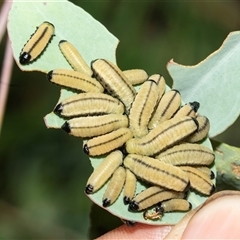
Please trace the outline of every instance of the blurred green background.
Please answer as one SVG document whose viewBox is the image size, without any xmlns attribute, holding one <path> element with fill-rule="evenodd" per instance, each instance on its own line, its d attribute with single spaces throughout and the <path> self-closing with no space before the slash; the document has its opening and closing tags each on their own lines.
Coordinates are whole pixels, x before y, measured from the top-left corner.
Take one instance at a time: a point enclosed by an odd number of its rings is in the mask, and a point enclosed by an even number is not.
<svg viewBox="0 0 240 240">
<path fill-rule="evenodd" d="M 15 64 L 13 72 L 0 141 L 0 239 L 91 239 L 122 223 L 117 219 L 109 215 L 103 216 L 108 213 L 100 209 L 98 215 L 95 211 L 91 212 L 93 227 L 90 222 L 91 203 L 84 193 L 85 184 L 92 170 L 87 156 L 82 153 L 82 144 L 81 140 L 69 136 L 63 131 L 46 129 L 42 118 L 53 109 L 59 96 L 59 88 L 48 83 L 44 74 L 33 72 L 21 72 Z M 219 2 L 221 1 L 202 2 L 190 1 L 71 1 L 84 9 L 103 24 L 114 35 L 121 41 L 116 52 L 118 66 L 124 70 L 134 68 L 144 68 L 149 74 L 162 73 L 170 86 L 172 82 L 166 70 L 166 63 L 173 58 L 176 62 L 186 65 L 194 65 L 201 61 L 211 53 L 219 48 L 229 32 L 240 30 L 240 1 Z M 240 133 L 239 120 L 226 131 L 215 139 L 239 147 Z M 0 60 L 2 65 L 5 44 L 4 40 L 0 46 Z M 94 223 L 100 223 L 96 229 Z"/>
</svg>

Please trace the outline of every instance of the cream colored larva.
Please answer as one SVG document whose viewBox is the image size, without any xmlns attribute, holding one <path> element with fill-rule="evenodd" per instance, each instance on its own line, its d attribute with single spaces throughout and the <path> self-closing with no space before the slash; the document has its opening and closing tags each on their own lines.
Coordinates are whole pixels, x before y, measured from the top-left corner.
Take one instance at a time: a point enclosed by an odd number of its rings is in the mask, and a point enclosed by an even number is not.
<svg viewBox="0 0 240 240">
<path fill-rule="evenodd" d="M 181 143 L 170 148 L 156 156 L 156 158 L 163 162 L 178 166 L 181 165 L 204 166 L 208 166 L 212 164 L 215 158 L 214 152 L 209 148 L 199 144 L 189 143 Z"/>
<path fill-rule="evenodd" d="M 199 124 L 198 130 L 193 134 L 186 139 L 187 142 L 191 142 L 193 143 L 198 142 L 202 140 L 207 137 L 210 127 L 210 122 L 208 118 L 206 116 L 198 115 L 196 118 Z"/>
<path fill-rule="evenodd" d="M 149 76 L 148 80 L 150 80 L 155 81 L 158 86 L 159 90 L 159 99 L 157 100 L 161 101 L 160 100 L 164 94 L 166 89 L 166 83 L 164 77 L 160 74 L 154 74 L 150 76 Z"/>
<path fill-rule="evenodd" d="M 148 129 L 147 127 L 151 116 L 153 112 L 158 101 L 158 99 L 159 93 L 157 84 L 153 81 L 149 80 L 146 80 L 141 86 L 132 104 L 132 106 L 130 110 L 129 119 L 129 127 L 132 131 L 134 136 L 139 138 L 144 136 L 148 133 Z"/>
<path fill-rule="evenodd" d="M 108 180 L 112 175 L 117 168 L 122 164 L 123 159 L 123 155 L 121 151 L 118 150 L 111 152 L 98 166 L 90 176 L 87 182 L 85 191 L 87 195 L 95 192 L 99 190 Z"/>
<path fill-rule="evenodd" d="M 200 105 L 198 102 L 194 101 L 195 102 L 190 102 L 184 105 L 178 110 L 174 116 L 174 117 L 181 116 L 185 116 L 196 117 L 196 115 Z"/>
<path fill-rule="evenodd" d="M 103 196 L 103 207 L 107 207 L 115 202 L 119 196 L 121 192 L 125 182 L 126 175 L 126 171 L 123 167 L 119 166 L 114 172 L 110 180 Z"/>
<path fill-rule="evenodd" d="M 137 180 L 135 174 L 134 174 L 128 169 L 126 169 L 126 183 L 125 181 L 123 196 L 124 194 L 124 199 L 123 199 L 125 204 L 129 204 L 134 196 L 136 188 Z"/>
<path fill-rule="evenodd" d="M 61 86 L 67 88 L 78 90 L 81 92 L 104 92 L 104 88 L 102 86 L 96 79 L 92 78 L 88 75 L 87 74 L 82 72 L 65 69 L 56 69 L 49 72 L 48 71 L 47 78 L 48 80 L 53 83 Z"/>
<path fill-rule="evenodd" d="M 127 127 L 128 125 L 128 119 L 126 115 L 116 114 L 106 114 L 108 115 L 96 116 L 77 117 L 69 120 L 64 123 L 61 128 L 72 136 L 86 138 L 98 136 L 105 134 L 120 128 Z"/>
<path fill-rule="evenodd" d="M 128 113 L 130 109 L 132 103 L 135 97 L 136 93 L 136 91 L 130 82 L 129 83 L 126 77 L 119 68 L 118 66 L 104 59 L 97 59 L 92 62 L 91 65 L 93 73 L 93 74 L 96 78 L 103 86 L 107 91 L 109 94 L 123 102 L 124 106 L 125 104 L 126 113 Z"/>
<path fill-rule="evenodd" d="M 154 156 L 159 154 L 165 150 L 169 148 L 178 143 L 196 131 L 198 127 L 197 121 L 193 118 L 186 116 L 182 117 L 178 117 L 167 120 L 159 125 L 148 133 L 147 135 L 141 138 L 133 138 L 126 142 L 126 149 L 128 153 L 134 153 L 149 156 Z"/>
<path fill-rule="evenodd" d="M 129 69 L 131 70 L 127 70 L 123 71 L 123 73 L 127 79 L 132 85 L 136 85 L 144 83 L 147 80 L 148 76 L 148 75 L 145 70 L 141 69 Z"/>
<path fill-rule="evenodd" d="M 95 137 L 89 140 L 84 144 L 83 149 L 85 153 L 91 156 L 98 156 L 112 151 L 119 148 L 124 145 L 124 143 L 128 140 L 133 137 L 131 130 L 128 128 L 121 128 L 101 136 Z"/>
<path fill-rule="evenodd" d="M 181 98 L 180 93 L 176 90 L 171 90 L 167 92 L 162 96 L 162 97 L 148 125 L 149 129 L 153 129 L 154 128 L 161 123 L 171 118 L 176 112 L 179 108 L 181 104 Z"/>
<path fill-rule="evenodd" d="M 22 49 L 20 54 L 19 59 L 20 64 L 25 65 L 30 63 L 37 59 L 43 52 L 44 51 L 54 35 L 55 30 L 54 25 L 49 22 L 46 21 L 41 24 L 31 36 L 29 40 L 27 42 Z"/>
<path fill-rule="evenodd" d="M 95 116 L 113 113 L 116 114 L 122 114 L 124 111 L 124 107 L 122 103 L 118 100 L 106 94 L 102 93 L 99 93 L 89 92 L 87 93 L 82 93 L 75 95 L 74 95 L 63 100 L 58 104 L 57 105 L 54 110 L 55 113 L 60 116 L 69 118 L 83 116 Z"/>
<path fill-rule="evenodd" d="M 84 73 L 88 75 L 88 76 L 92 76 L 92 71 L 81 55 L 78 51 L 74 46 L 73 44 L 68 41 L 64 40 L 61 40 L 59 43 L 59 48 L 63 55 L 70 65 L 75 71 L 79 71 Z"/>
<path fill-rule="evenodd" d="M 190 185 L 193 189 L 202 194 L 208 196 L 212 194 L 215 190 L 215 187 L 213 183 L 210 178 L 206 174 L 199 170 L 193 167 L 187 166 L 180 166 L 181 169 L 186 173 L 187 173 L 190 183 Z"/>
<path fill-rule="evenodd" d="M 141 192 L 135 197 L 134 198 L 129 205 L 129 211 L 140 211 L 148 208 L 157 204 L 162 201 L 174 198 L 183 198 L 185 194 L 183 192 L 179 192 L 167 190 L 164 188 L 156 186 L 151 186 L 153 187 L 150 187 Z"/>
<path fill-rule="evenodd" d="M 162 162 L 156 159 L 145 156 L 134 154 L 128 154 L 124 160 L 124 166 L 135 174 L 138 178 L 142 179 L 151 184 L 161 186 L 165 188 L 177 191 L 183 191 L 188 187 L 189 181 L 187 174 L 182 170 L 178 167 L 168 164 Z"/>
</svg>

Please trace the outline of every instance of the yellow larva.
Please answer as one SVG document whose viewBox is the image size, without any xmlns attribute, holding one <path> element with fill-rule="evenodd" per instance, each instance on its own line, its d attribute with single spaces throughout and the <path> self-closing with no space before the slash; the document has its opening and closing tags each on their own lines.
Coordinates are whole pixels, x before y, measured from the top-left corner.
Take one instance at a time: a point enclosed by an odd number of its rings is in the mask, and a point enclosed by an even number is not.
<svg viewBox="0 0 240 240">
<path fill-rule="evenodd" d="M 98 166 L 90 176 L 87 182 L 85 191 L 87 195 L 95 192 L 99 190 L 107 181 L 112 175 L 117 168 L 122 164 L 123 159 L 123 155 L 121 151 L 118 150 L 111 152 Z"/>
<path fill-rule="evenodd" d="M 200 104 L 198 102 L 194 101 L 195 102 L 190 102 L 184 105 L 178 110 L 174 116 L 174 117 L 179 116 L 185 116 L 196 117 L 196 114 L 199 108 Z"/>
<path fill-rule="evenodd" d="M 179 109 L 181 102 L 181 98 L 180 93 L 176 90 L 170 90 L 170 91 L 164 94 L 159 103 L 148 125 L 149 129 L 153 129 L 154 128 L 161 123 L 171 118 L 174 114 Z"/>
<path fill-rule="evenodd" d="M 134 153 L 149 156 L 154 156 L 178 143 L 191 134 L 197 130 L 198 124 L 195 119 L 187 116 L 182 117 L 178 117 L 167 120 L 159 125 L 148 133 L 147 135 L 141 138 L 134 138 L 127 141 L 126 145 L 126 149 L 128 153 Z"/>
<path fill-rule="evenodd" d="M 159 100 L 160 100 L 165 92 L 166 87 L 166 83 L 164 77 L 160 74 L 154 74 L 150 76 L 149 76 L 148 80 L 150 80 L 155 81 L 158 86 L 159 90 Z"/>
<path fill-rule="evenodd" d="M 123 196 L 124 194 L 124 199 L 123 199 L 125 204 L 129 204 L 134 196 L 136 188 L 137 180 L 135 175 L 128 169 L 126 169 L 126 179 L 124 187 L 124 191 Z"/>
<path fill-rule="evenodd" d="M 118 66 L 104 59 L 97 59 L 91 63 L 93 74 L 99 81 L 107 91 L 109 94 L 123 102 L 123 105 L 124 103 L 126 109 L 126 113 L 128 113 L 136 94 L 136 92 L 134 88 L 122 72 L 118 67 Z"/>
<path fill-rule="evenodd" d="M 82 72 L 65 69 L 57 69 L 50 71 L 47 75 L 47 79 L 51 82 L 67 88 L 79 90 L 82 92 L 104 92 L 104 88 L 102 86 L 96 79 L 92 78 L 88 75 L 87 74 Z"/>
<path fill-rule="evenodd" d="M 172 199 L 165 201 L 161 202 L 160 204 L 160 208 L 162 208 L 163 213 L 166 212 L 183 211 L 187 211 L 191 210 L 192 206 L 190 202 L 189 202 L 185 199 L 181 199 L 181 198 L 179 199 Z"/>
<path fill-rule="evenodd" d="M 132 104 L 132 106 L 130 110 L 129 119 L 129 126 L 133 133 L 134 137 L 141 137 L 145 136 L 148 132 L 148 130 L 147 126 L 149 122 L 151 116 L 154 110 L 158 100 L 158 93 L 159 93 L 157 84 L 153 81 L 148 80 L 143 83 Z"/>
<path fill-rule="evenodd" d="M 59 46 L 60 50 L 65 58 L 73 69 L 76 71 L 82 72 L 88 75 L 88 76 L 92 76 L 92 71 L 76 48 L 69 42 L 65 40 L 61 40 L 59 43 Z"/>
<path fill-rule="evenodd" d="M 161 186 L 165 188 L 177 191 L 184 191 L 188 185 L 189 181 L 187 174 L 182 170 L 178 167 L 168 164 L 162 162 L 156 159 L 145 156 L 134 154 L 130 154 L 125 157 L 124 162 L 124 166 L 134 173 L 138 178 L 145 180 L 145 181 L 155 185 Z"/>
<path fill-rule="evenodd" d="M 35 60 L 41 55 L 54 35 L 54 31 L 55 31 L 54 25 L 48 22 L 43 22 L 36 30 L 22 49 L 19 58 L 20 63 L 23 65 L 30 63 Z"/>
<path fill-rule="evenodd" d="M 209 148 L 199 144 L 189 143 L 183 143 L 174 146 L 170 148 L 156 156 L 156 158 L 163 162 L 175 165 L 192 165 L 198 166 L 206 165 L 204 166 L 210 165 L 212 164 L 215 158 L 214 152 Z"/>
<path fill-rule="evenodd" d="M 63 124 L 61 128 L 71 135 L 84 138 L 97 136 L 105 134 L 110 132 L 119 128 L 126 127 L 128 126 L 128 119 L 126 115 L 116 114 L 106 114 L 108 115 L 96 116 L 91 116 L 74 118 L 67 121 Z"/>
<path fill-rule="evenodd" d="M 106 94 L 102 93 L 89 92 L 87 93 L 82 93 L 66 98 L 55 107 L 54 112 L 58 115 L 65 117 L 88 116 L 95 116 L 113 113 L 118 114 L 122 114 L 124 111 L 124 107 L 122 103 L 118 100 Z"/>
<path fill-rule="evenodd" d="M 113 174 L 109 182 L 106 190 L 103 196 L 103 207 L 107 207 L 110 205 L 114 203 L 119 196 L 121 192 L 124 185 L 126 176 L 126 172 L 124 168 L 120 166 L 120 167 L 117 168 Z"/>
<path fill-rule="evenodd" d="M 121 128 L 106 134 L 92 138 L 85 144 L 84 143 L 83 149 L 85 153 L 91 156 L 96 156 L 104 154 L 116 149 L 122 146 L 128 139 L 132 138 L 132 133 L 130 129 L 128 128 Z"/>
<path fill-rule="evenodd" d="M 190 185 L 193 189 L 202 194 L 205 195 L 209 196 L 210 195 L 215 191 L 215 187 L 209 176 L 206 175 L 206 174 L 199 170 L 193 167 L 187 166 L 180 166 L 181 169 L 187 173 L 190 183 Z"/>
<path fill-rule="evenodd" d="M 123 73 L 127 79 L 132 85 L 136 85 L 141 84 L 147 80 L 148 76 L 148 75 L 145 70 L 139 69 L 130 69 L 132 70 L 127 70 L 123 71 Z"/>
<path fill-rule="evenodd" d="M 200 115 L 199 114 L 196 118 L 199 124 L 198 130 L 193 134 L 186 139 L 187 142 L 191 142 L 193 143 L 198 142 L 202 140 L 206 137 L 207 137 L 210 127 L 210 122 L 208 118 L 204 116 Z"/>
<path fill-rule="evenodd" d="M 179 192 L 168 190 L 167 190 L 164 188 L 156 186 L 152 186 L 139 193 L 132 201 L 129 205 L 129 211 L 140 211 L 148 208 L 157 204 L 162 201 L 174 198 L 183 198 L 185 194 L 183 192 Z"/>
</svg>

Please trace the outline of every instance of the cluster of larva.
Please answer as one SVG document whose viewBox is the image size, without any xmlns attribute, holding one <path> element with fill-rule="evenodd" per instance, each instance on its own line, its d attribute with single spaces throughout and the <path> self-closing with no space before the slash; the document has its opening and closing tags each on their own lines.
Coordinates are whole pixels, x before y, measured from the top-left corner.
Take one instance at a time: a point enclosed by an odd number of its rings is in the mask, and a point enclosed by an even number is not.
<svg viewBox="0 0 240 240">
<path fill-rule="evenodd" d="M 85 190 L 86 194 L 94 194 L 107 183 L 107 187 L 103 197 L 102 204 L 104 208 L 114 203 L 123 190 L 124 200 L 130 212 L 144 211 L 143 218 L 153 220 L 161 218 L 164 212 L 181 211 L 187 211 L 191 209 L 191 203 L 187 201 L 189 189 L 193 190 L 203 195 L 208 196 L 212 194 L 215 188 L 212 180 L 214 176 L 209 167 L 214 163 L 214 154 L 212 150 L 198 143 L 207 137 L 210 125 L 207 117 L 198 114 L 199 102 L 191 102 L 182 106 L 180 93 L 174 89 L 167 91 L 164 78 L 159 73 L 149 76 L 144 70 L 138 69 L 121 71 L 118 66 L 104 59 L 97 59 L 91 62 L 91 67 L 88 66 L 77 50 L 70 42 L 64 40 L 59 42 L 60 51 L 74 70 L 55 69 L 47 73 L 47 77 L 49 81 L 65 88 L 80 92 L 58 103 L 54 110 L 55 114 L 66 120 L 61 128 L 71 135 L 85 139 L 83 151 L 91 157 L 102 156 L 106 157 L 88 178 Z M 44 22 L 31 37 L 22 50 L 20 57 L 20 64 L 28 64 L 37 58 L 42 52 L 50 41 L 54 33 L 54 26 L 48 22 Z M 135 193 L 137 182 L 146 183 L 146 189 L 139 193 Z M 140 89 L 136 92 L 135 84 Z"/>
</svg>

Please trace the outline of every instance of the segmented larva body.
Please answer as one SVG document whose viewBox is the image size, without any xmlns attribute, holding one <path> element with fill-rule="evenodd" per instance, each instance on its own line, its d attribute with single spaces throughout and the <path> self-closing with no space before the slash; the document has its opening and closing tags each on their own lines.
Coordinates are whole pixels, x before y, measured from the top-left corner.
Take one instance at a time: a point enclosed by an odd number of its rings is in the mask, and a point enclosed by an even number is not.
<svg viewBox="0 0 240 240">
<path fill-rule="evenodd" d="M 63 124 L 61 128 L 71 135 L 78 137 L 86 138 L 98 136 L 111 132 L 120 128 L 127 127 L 128 125 L 128 119 L 126 115 L 116 114 L 106 114 L 108 115 L 97 116 L 93 116 L 81 117 L 73 118 L 67 121 Z"/>
<path fill-rule="evenodd" d="M 49 22 L 46 21 L 41 24 L 31 36 L 29 40 L 27 42 L 22 49 L 20 54 L 19 59 L 20 64 L 25 65 L 30 63 L 37 59 L 43 52 L 44 51 L 54 35 L 55 30 L 54 25 Z"/>
<path fill-rule="evenodd" d="M 196 118 L 199 124 L 198 130 L 192 135 L 187 138 L 186 141 L 189 142 L 195 143 L 200 141 L 207 137 L 210 127 L 210 122 L 208 118 L 206 116 L 198 115 Z"/>
<path fill-rule="evenodd" d="M 65 40 L 61 40 L 59 43 L 59 48 L 63 55 L 70 65 L 75 71 L 79 71 L 84 73 L 88 75 L 88 76 L 92 76 L 92 71 L 81 55 L 75 47 L 69 42 Z"/>
<path fill-rule="evenodd" d="M 98 59 L 94 61 L 93 61 L 91 65 L 93 73 L 93 74 L 96 78 L 102 84 L 109 94 L 123 102 L 124 106 L 125 104 L 126 113 L 128 113 L 130 109 L 132 103 L 135 97 L 136 93 L 136 91 L 130 82 L 128 82 L 127 78 L 119 68 L 118 66 L 104 59 Z"/>
<path fill-rule="evenodd" d="M 166 212 L 184 211 L 188 211 L 191 210 L 192 206 L 190 202 L 189 202 L 185 199 L 171 199 L 164 201 L 160 203 L 160 208 L 162 208 L 163 213 Z"/>
<path fill-rule="evenodd" d="M 82 93 L 75 95 L 74 95 L 63 100 L 55 107 L 54 112 L 59 115 L 64 117 L 73 118 L 71 117 L 88 116 L 95 116 L 113 113 L 116 114 L 122 114 L 124 111 L 124 107 L 122 103 L 117 99 L 113 97 L 103 93 L 97 93 L 89 92 L 87 93 Z"/>
<path fill-rule="evenodd" d="M 137 179 L 134 173 L 133 173 L 128 169 L 126 169 L 126 181 L 124 187 L 124 191 L 123 193 L 124 197 L 123 199 L 125 204 L 129 204 L 132 200 L 132 199 L 134 196 L 136 188 L 137 183 Z"/>
<path fill-rule="evenodd" d="M 127 79 L 132 85 L 136 85 L 144 83 L 146 81 L 148 77 L 148 75 L 145 70 L 141 69 L 129 69 L 131 70 L 127 70 L 123 71 L 123 73 Z"/>
<path fill-rule="evenodd" d="M 178 166 L 180 165 L 184 165 L 201 166 L 201 165 L 208 166 L 212 164 L 215 158 L 215 156 L 212 150 L 207 147 L 204 146 L 199 144 L 189 143 L 183 143 L 174 146 L 170 148 L 156 156 L 156 158 L 163 162 Z"/>
<path fill-rule="evenodd" d="M 215 190 L 215 187 L 213 183 L 210 178 L 206 174 L 199 170 L 193 167 L 187 166 L 181 166 L 180 168 L 186 173 L 187 173 L 190 183 L 190 185 L 193 189 L 202 194 L 208 196 L 212 194 Z"/>
<path fill-rule="evenodd" d="M 126 171 L 123 167 L 119 166 L 115 171 L 109 182 L 106 190 L 103 196 L 103 207 L 107 207 L 115 202 L 116 200 L 119 196 L 121 192 L 125 182 L 126 175 Z"/>
<path fill-rule="evenodd" d="M 128 128 L 121 128 L 106 134 L 92 138 L 85 143 L 83 147 L 84 152 L 90 156 L 97 156 L 105 154 L 119 148 L 128 140 L 133 137 L 131 130 Z"/>
<path fill-rule="evenodd" d="M 138 137 L 139 138 L 144 136 L 148 133 L 148 129 L 147 126 L 149 122 L 151 116 L 154 110 L 158 100 L 159 93 L 157 84 L 153 81 L 146 80 L 141 86 L 140 89 L 135 98 L 132 104 L 132 106 L 130 110 L 129 119 L 129 127 L 132 131 L 134 137 Z"/>
<path fill-rule="evenodd" d="M 161 186 L 165 188 L 177 191 L 183 191 L 188 187 L 189 181 L 187 174 L 182 170 L 178 167 L 168 164 L 162 162 L 156 159 L 145 156 L 134 154 L 128 154 L 124 159 L 124 166 L 134 173 L 137 177 L 151 184 Z"/>
<path fill-rule="evenodd" d="M 162 96 L 162 97 L 148 125 L 149 129 L 152 129 L 156 127 L 161 123 L 162 123 L 167 120 L 170 119 L 179 108 L 181 104 L 181 98 L 180 93 L 176 90 L 171 90 L 167 92 Z"/>
<path fill-rule="evenodd" d="M 178 143 L 196 131 L 198 127 L 197 121 L 193 118 L 186 116 L 182 117 L 178 117 L 167 120 L 156 127 L 148 133 L 148 134 L 141 138 L 133 138 L 126 142 L 126 149 L 128 153 L 134 153 L 149 156 L 154 156 Z"/>
<path fill-rule="evenodd" d="M 160 100 L 164 94 L 166 89 L 166 83 L 164 77 L 160 74 L 154 74 L 150 76 L 149 76 L 148 80 L 150 80 L 155 81 L 158 86 L 159 90 L 159 96 L 158 100 L 160 101 Z"/>
<path fill-rule="evenodd" d="M 175 117 L 181 116 L 185 116 L 196 117 L 198 109 L 199 109 L 200 104 L 198 102 L 194 101 L 195 102 L 190 102 L 184 105 L 178 110 L 174 116 Z"/>
<path fill-rule="evenodd" d="M 123 160 L 123 155 L 121 151 L 117 150 L 112 152 L 98 165 L 98 166 L 90 176 L 87 182 L 85 191 L 88 195 L 89 194 L 93 193 L 99 190 L 108 180 L 119 166 L 122 164 Z"/>
<path fill-rule="evenodd" d="M 50 71 L 47 75 L 47 79 L 51 82 L 58 85 L 68 88 L 81 91 L 82 92 L 104 92 L 104 88 L 102 86 L 96 79 L 92 78 L 88 75 L 87 74 L 82 72 L 65 69 L 57 69 Z"/>
<path fill-rule="evenodd" d="M 164 188 L 159 187 L 155 186 L 153 186 L 144 190 L 137 195 L 136 196 L 129 205 L 129 210 L 132 211 L 140 211 L 148 208 L 157 204 L 162 201 L 174 198 L 183 198 L 185 194 L 183 192 L 179 192 L 168 190 L 167 190 Z"/>
</svg>

